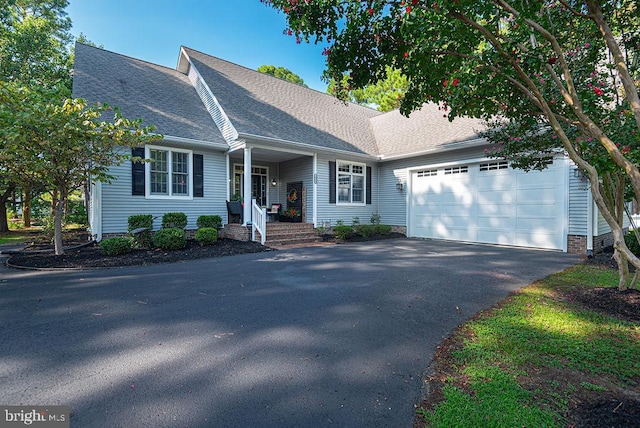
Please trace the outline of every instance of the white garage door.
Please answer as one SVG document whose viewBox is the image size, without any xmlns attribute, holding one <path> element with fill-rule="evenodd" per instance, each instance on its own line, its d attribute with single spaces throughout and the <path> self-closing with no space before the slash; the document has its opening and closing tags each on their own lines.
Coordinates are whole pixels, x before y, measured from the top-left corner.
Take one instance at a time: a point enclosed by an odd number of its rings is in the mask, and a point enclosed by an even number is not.
<svg viewBox="0 0 640 428">
<path fill-rule="evenodd" d="M 409 201 L 409 236 L 419 237 L 564 250 L 566 237 L 565 171 L 562 161 L 557 161 L 544 171 L 525 172 L 513 169 L 504 161 L 424 169 L 412 171 Z"/>
</svg>

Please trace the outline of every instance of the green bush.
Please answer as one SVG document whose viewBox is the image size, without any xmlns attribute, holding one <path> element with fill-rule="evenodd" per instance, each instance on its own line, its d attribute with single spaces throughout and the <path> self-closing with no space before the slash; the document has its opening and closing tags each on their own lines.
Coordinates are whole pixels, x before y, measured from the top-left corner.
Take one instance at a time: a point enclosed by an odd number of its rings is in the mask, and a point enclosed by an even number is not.
<svg viewBox="0 0 640 428">
<path fill-rule="evenodd" d="M 162 228 L 172 228 L 185 229 L 187 224 L 187 217 L 185 213 L 179 212 L 173 212 L 169 213 L 165 213 L 162 218 Z"/>
<path fill-rule="evenodd" d="M 86 209 L 84 205 L 84 201 L 80 200 L 68 200 L 67 209 L 65 215 L 64 224 L 77 224 L 84 225 L 88 224 L 88 215 Z"/>
<path fill-rule="evenodd" d="M 640 244 L 636 238 L 636 237 L 633 231 L 629 231 L 625 236 L 624 239 L 627 246 L 632 253 L 638 257 L 640 257 Z"/>
<path fill-rule="evenodd" d="M 103 239 L 99 245 L 102 253 L 107 256 L 113 256 L 127 254 L 131 252 L 132 246 L 130 238 L 120 237 L 113 237 L 111 238 Z"/>
<path fill-rule="evenodd" d="M 383 235 L 387 235 L 391 233 L 392 229 L 393 228 L 389 225 L 378 224 L 374 226 L 375 230 L 375 234 Z"/>
<path fill-rule="evenodd" d="M 342 225 L 338 225 L 334 227 L 333 226 L 333 231 L 337 239 L 343 240 L 347 240 L 348 239 L 353 235 L 353 228 L 352 226 Z"/>
<path fill-rule="evenodd" d="M 376 233 L 376 227 L 372 224 L 360 224 L 355 232 L 359 235 L 364 238 L 370 237 Z"/>
<path fill-rule="evenodd" d="M 141 214 L 139 215 L 133 215 L 128 217 L 128 232 L 132 235 L 133 241 L 133 245 L 137 248 L 150 248 L 152 245 L 152 236 L 151 231 L 153 228 L 153 215 Z M 144 231 L 133 234 L 130 232 L 142 228 L 147 228 Z"/>
<path fill-rule="evenodd" d="M 186 246 L 186 234 L 184 229 L 178 228 L 164 228 L 157 231 L 154 236 L 153 241 L 155 246 L 164 250 L 171 250 L 184 249 Z"/>
<path fill-rule="evenodd" d="M 202 245 L 209 245 L 213 244 L 217 242 L 218 236 L 218 232 L 216 228 L 210 227 L 203 227 L 198 229 L 195 235 L 195 240 Z"/>
<path fill-rule="evenodd" d="M 222 218 L 218 215 L 202 215 L 197 218 L 196 224 L 198 228 L 213 228 L 218 229 L 222 228 Z"/>
</svg>

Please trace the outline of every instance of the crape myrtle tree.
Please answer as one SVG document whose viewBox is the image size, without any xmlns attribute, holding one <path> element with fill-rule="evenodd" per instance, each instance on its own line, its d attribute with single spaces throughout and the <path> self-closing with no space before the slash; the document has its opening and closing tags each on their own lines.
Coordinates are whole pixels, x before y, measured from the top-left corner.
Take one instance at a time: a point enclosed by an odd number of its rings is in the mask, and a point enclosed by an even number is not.
<svg viewBox="0 0 640 428">
<path fill-rule="evenodd" d="M 142 126 L 141 120 L 128 120 L 115 111 L 110 115 L 111 108 L 106 104 L 89 106 L 83 99 L 67 99 L 60 102 L 60 93 L 42 88 L 30 88 L 17 83 L 0 82 L 0 163 L 8 174 L 19 178 L 26 169 L 56 195 L 54 203 L 54 243 L 56 255 L 64 254 L 62 243 L 62 218 L 67 197 L 75 190 L 82 188 L 88 180 L 107 182 L 113 178 L 109 173 L 109 168 L 130 158 L 130 148 L 160 139 L 162 135 L 154 135 L 151 128 Z"/>
<path fill-rule="evenodd" d="M 639 269 L 640 261 L 626 246 L 621 225 L 605 200 L 603 175 L 614 172 L 624 178 L 635 198 L 640 201 L 640 174 L 636 161 L 640 147 L 640 100 L 636 83 L 639 47 L 640 10 L 636 0 L 380 0 L 358 1 L 334 0 L 261 0 L 286 14 L 288 27 L 284 31 L 300 41 L 325 43 L 326 67 L 324 79 L 342 82 L 335 90 L 338 98 L 347 99 L 350 90 L 363 87 L 384 78 L 387 66 L 400 70 L 409 81 L 408 89 L 401 101 L 400 108 L 403 115 L 420 108 L 426 102 L 440 103 L 451 119 L 460 116 L 480 117 L 489 121 L 499 117 L 509 122 L 522 124 L 513 138 L 502 138 L 498 152 L 513 158 L 529 153 L 529 159 L 549 157 L 549 145 L 537 147 L 541 139 L 522 138 L 543 131 L 554 140 L 552 146 L 567 154 L 588 179 L 595 203 L 612 230 L 617 257 L 623 257 Z M 618 123 L 623 123 L 627 133 L 614 132 Z M 524 141 L 530 145 L 512 146 L 513 141 Z M 542 160 L 532 167 L 542 168 L 546 161 Z"/>
</svg>

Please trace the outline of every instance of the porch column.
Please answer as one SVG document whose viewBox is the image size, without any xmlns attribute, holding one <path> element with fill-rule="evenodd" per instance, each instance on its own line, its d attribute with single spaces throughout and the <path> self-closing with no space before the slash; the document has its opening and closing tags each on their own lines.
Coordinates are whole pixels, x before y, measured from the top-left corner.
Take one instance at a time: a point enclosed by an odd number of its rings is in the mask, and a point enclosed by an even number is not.
<svg viewBox="0 0 640 428">
<path fill-rule="evenodd" d="M 244 147 L 244 175 L 243 198 L 244 203 L 243 216 L 243 224 L 246 225 L 251 219 L 252 204 L 251 191 L 251 168 L 252 162 L 251 151 L 251 147 Z"/>
<path fill-rule="evenodd" d="M 312 166 L 313 172 L 313 181 L 312 187 L 313 191 L 312 200 L 312 218 L 314 227 L 318 228 L 317 209 L 317 198 L 318 182 L 317 157 L 317 153 L 314 153 L 313 156 Z"/>
</svg>

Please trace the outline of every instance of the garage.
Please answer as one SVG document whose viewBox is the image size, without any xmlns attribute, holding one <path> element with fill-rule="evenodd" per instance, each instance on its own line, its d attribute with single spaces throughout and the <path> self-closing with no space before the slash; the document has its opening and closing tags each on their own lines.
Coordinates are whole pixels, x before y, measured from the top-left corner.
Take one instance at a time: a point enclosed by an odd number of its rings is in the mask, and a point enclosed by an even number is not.
<svg viewBox="0 0 640 428">
<path fill-rule="evenodd" d="M 408 227 L 408 236 L 559 250 L 566 250 L 566 223 L 567 213 L 566 200 L 567 178 L 563 160 L 557 160 L 545 170 L 526 172 L 511 168 L 507 161 L 491 161 L 415 169 L 410 171 Z"/>
</svg>

